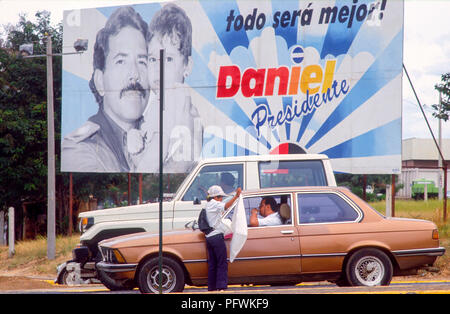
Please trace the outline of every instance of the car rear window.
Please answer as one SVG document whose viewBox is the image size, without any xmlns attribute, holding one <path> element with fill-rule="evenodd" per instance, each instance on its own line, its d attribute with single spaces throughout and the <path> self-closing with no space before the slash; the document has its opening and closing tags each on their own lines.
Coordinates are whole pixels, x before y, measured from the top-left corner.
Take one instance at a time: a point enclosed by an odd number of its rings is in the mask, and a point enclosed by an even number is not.
<svg viewBox="0 0 450 314">
<path fill-rule="evenodd" d="M 333 193 L 304 193 L 298 194 L 298 206 L 300 223 L 320 223 L 343 222 L 348 222 L 355 221 L 359 216 L 358 212 L 348 203 L 338 195 Z"/>
<path fill-rule="evenodd" d="M 259 162 L 259 168 L 260 184 L 261 188 L 274 187 L 301 186 L 328 186 L 322 161 L 316 160 L 311 161 L 281 161 Z"/>
</svg>

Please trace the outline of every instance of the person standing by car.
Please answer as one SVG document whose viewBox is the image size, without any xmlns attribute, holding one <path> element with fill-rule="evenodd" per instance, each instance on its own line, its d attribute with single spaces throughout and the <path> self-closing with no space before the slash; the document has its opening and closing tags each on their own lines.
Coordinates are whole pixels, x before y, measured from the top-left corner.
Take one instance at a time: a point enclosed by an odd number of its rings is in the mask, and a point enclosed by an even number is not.
<svg viewBox="0 0 450 314">
<path fill-rule="evenodd" d="M 219 185 L 215 185 L 208 188 L 208 193 L 206 209 L 206 214 L 209 225 L 215 229 L 206 236 L 206 241 L 208 256 L 208 291 L 221 290 L 227 289 L 228 279 L 227 249 L 226 247 L 224 237 L 227 227 L 222 222 L 222 217 L 225 211 L 239 198 L 241 191 L 240 186 L 236 189 L 234 197 L 224 204 L 223 197 L 227 196 Z"/>
</svg>

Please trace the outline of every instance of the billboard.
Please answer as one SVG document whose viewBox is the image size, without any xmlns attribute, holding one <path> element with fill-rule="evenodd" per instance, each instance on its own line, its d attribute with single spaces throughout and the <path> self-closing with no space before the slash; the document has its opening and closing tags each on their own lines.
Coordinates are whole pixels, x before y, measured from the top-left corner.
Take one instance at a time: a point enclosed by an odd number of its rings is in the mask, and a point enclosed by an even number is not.
<svg viewBox="0 0 450 314">
<path fill-rule="evenodd" d="M 64 12 L 63 46 L 69 49 L 78 38 L 89 39 L 88 51 L 80 55 L 63 56 L 62 143 L 62 172 L 125 172 L 154 173 L 159 171 L 159 50 L 165 50 L 165 89 L 163 147 L 164 173 L 188 172 L 198 158 L 295 152 L 327 154 L 337 172 L 366 174 L 399 173 L 401 166 L 401 128 L 403 33 L 403 0 L 346 0 L 342 1 L 242 0 L 221 1 L 184 0 L 178 1 L 68 11 Z"/>
</svg>

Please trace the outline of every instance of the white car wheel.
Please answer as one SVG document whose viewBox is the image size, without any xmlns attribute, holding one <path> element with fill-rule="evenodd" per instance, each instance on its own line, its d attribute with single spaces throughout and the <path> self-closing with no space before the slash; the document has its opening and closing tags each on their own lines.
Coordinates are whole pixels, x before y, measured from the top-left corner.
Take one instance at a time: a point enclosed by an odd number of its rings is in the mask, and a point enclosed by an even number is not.
<svg viewBox="0 0 450 314">
<path fill-rule="evenodd" d="M 184 272 L 179 263 L 170 258 L 164 257 L 162 263 L 162 293 L 179 292 L 183 291 L 185 283 Z M 159 293 L 159 261 L 157 257 L 144 262 L 137 275 L 140 291 L 144 293 Z"/>
<path fill-rule="evenodd" d="M 346 271 L 347 281 L 353 286 L 368 286 L 389 285 L 393 274 L 393 268 L 392 263 L 387 255 L 383 252 L 377 249 L 367 248 L 369 249 L 362 249 L 354 253 L 349 259 L 346 266 Z"/>
</svg>

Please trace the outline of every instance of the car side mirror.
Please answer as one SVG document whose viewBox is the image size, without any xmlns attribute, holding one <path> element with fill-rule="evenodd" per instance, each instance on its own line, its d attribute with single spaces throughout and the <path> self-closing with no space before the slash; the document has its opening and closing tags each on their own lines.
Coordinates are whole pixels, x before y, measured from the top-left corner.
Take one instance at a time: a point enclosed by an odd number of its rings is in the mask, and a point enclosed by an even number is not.
<svg viewBox="0 0 450 314">
<path fill-rule="evenodd" d="M 193 203 L 195 205 L 200 205 L 201 203 L 201 201 L 196 197 L 195 196 Z"/>
<path fill-rule="evenodd" d="M 192 220 L 194 221 L 191 221 L 185 224 L 185 229 L 190 229 L 194 230 L 198 229 L 198 225 L 196 220 Z"/>
</svg>

